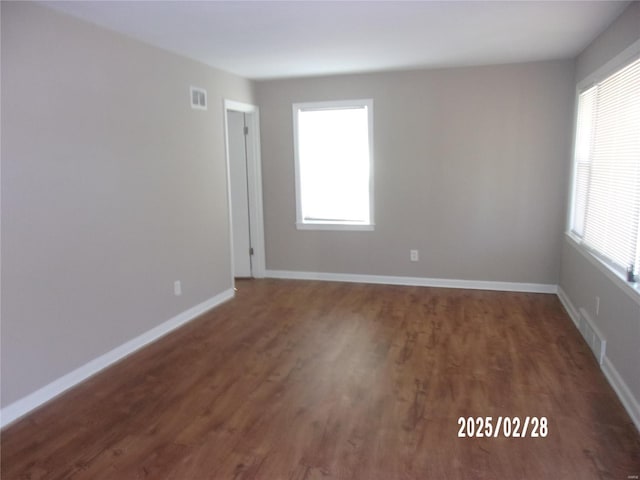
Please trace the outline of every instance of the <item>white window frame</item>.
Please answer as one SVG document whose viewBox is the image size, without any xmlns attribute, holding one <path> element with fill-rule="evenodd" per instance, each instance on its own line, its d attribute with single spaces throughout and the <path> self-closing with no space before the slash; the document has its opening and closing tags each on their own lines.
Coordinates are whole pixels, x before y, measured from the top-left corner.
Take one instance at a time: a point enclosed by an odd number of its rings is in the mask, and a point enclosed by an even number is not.
<svg viewBox="0 0 640 480">
<path fill-rule="evenodd" d="M 566 237 L 575 244 L 579 251 L 595 266 L 615 283 L 636 302 L 640 305 L 640 282 L 632 283 L 628 282 L 624 273 L 598 252 L 584 244 L 582 238 L 573 232 L 576 190 L 577 163 L 575 159 L 578 108 L 580 95 L 594 85 L 604 80 L 621 69 L 640 58 L 640 39 L 609 61 L 577 83 L 575 91 L 574 102 L 573 132 L 571 154 L 571 171 L 565 230 Z"/>
<path fill-rule="evenodd" d="M 374 218 L 374 164 L 373 135 L 374 131 L 373 124 L 373 99 L 357 99 L 349 100 L 293 103 L 292 107 L 295 168 L 296 212 L 296 228 L 300 230 L 340 230 L 363 231 L 373 231 L 375 227 Z M 369 223 L 362 223 L 322 220 L 304 220 L 302 213 L 300 165 L 298 142 L 298 111 L 305 109 L 330 109 L 361 108 L 366 106 L 368 119 L 369 165 Z"/>
</svg>

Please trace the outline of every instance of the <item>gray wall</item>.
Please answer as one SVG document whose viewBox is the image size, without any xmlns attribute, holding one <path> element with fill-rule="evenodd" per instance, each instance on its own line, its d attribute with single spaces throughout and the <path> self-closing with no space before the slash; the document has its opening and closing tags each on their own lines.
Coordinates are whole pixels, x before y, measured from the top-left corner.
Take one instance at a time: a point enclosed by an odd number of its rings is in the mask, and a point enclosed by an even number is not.
<svg viewBox="0 0 640 480">
<path fill-rule="evenodd" d="M 607 340 L 606 355 L 635 398 L 636 405 L 640 404 L 640 374 L 638 368 L 640 364 L 640 294 L 627 294 L 618 282 L 614 281 L 598 267 L 583 254 L 575 243 L 567 237 L 563 245 L 562 266 L 560 285 L 575 308 L 586 308 Z M 601 67 L 640 38 L 640 2 L 633 2 L 608 29 L 604 32 L 576 59 L 576 84 Z M 596 315 L 595 296 L 600 296 L 599 315 Z"/>
<path fill-rule="evenodd" d="M 572 61 L 547 62 L 485 67 L 340 76 L 256 82 L 256 92 L 261 111 L 262 151 L 267 269 L 282 270 L 557 284 L 564 222 L 567 163 L 570 148 L 574 65 Z M 297 231 L 296 226 L 291 103 L 354 98 L 374 98 L 375 212 L 375 232 Z M 420 263 L 409 262 L 409 249 L 420 249 Z"/>
<path fill-rule="evenodd" d="M 1 406 L 5 406 L 138 335 L 231 287 L 228 216 L 222 106 L 223 97 L 252 103 L 252 83 L 242 79 L 32 4 L 2 2 L 2 229 L 2 328 L 1 333 L 2 389 Z M 209 111 L 192 110 L 188 104 L 190 84 L 208 89 Z M 183 296 L 173 296 L 173 280 L 182 280 Z"/>
<path fill-rule="evenodd" d="M 632 2 L 618 18 L 588 46 L 576 59 L 576 82 L 580 81 L 598 69 L 637 40 L 640 36 L 640 2 L 636 0 Z"/>
</svg>

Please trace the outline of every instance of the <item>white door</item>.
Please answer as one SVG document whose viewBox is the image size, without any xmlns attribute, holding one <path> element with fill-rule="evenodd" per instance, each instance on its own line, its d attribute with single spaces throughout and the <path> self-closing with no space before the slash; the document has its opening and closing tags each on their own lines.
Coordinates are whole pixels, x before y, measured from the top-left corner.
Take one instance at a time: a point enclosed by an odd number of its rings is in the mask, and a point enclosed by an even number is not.
<svg viewBox="0 0 640 480">
<path fill-rule="evenodd" d="M 233 268 L 235 277 L 251 277 L 251 239 L 248 194 L 247 167 L 247 152 L 245 130 L 245 113 L 228 110 L 227 114 L 231 200 L 231 207 L 234 263 Z"/>
</svg>

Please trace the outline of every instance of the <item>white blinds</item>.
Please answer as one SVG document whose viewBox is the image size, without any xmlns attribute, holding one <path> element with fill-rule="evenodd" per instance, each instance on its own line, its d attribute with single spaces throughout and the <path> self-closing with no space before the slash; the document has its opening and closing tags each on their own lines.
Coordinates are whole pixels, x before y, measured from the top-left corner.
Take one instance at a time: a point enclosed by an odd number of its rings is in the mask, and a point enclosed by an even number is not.
<svg viewBox="0 0 640 480">
<path fill-rule="evenodd" d="M 640 58 L 632 63 L 579 95 L 574 159 L 576 163 L 572 231 L 589 247 L 623 270 L 633 264 L 637 273 L 640 266 Z"/>
</svg>

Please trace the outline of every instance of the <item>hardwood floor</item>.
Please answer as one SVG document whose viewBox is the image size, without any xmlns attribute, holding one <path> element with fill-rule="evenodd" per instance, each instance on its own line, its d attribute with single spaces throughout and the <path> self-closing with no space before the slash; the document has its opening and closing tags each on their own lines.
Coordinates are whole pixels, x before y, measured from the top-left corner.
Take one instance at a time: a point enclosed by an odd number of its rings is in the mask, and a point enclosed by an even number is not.
<svg viewBox="0 0 640 480">
<path fill-rule="evenodd" d="M 551 295 L 274 280 L 239 281 L 236 298 L 91 379 L 2 432 L 1 479 L 288 479 L 292 480 L 335 479 L 397 480 L 427 479 L 625 479 L 640 475 L 640 436 L 556 297 Z M 496 438 L 458 438 L 458 417 L 547 417 L 547 438 L 505 438 L 504 431 Z"/>
</svg>

